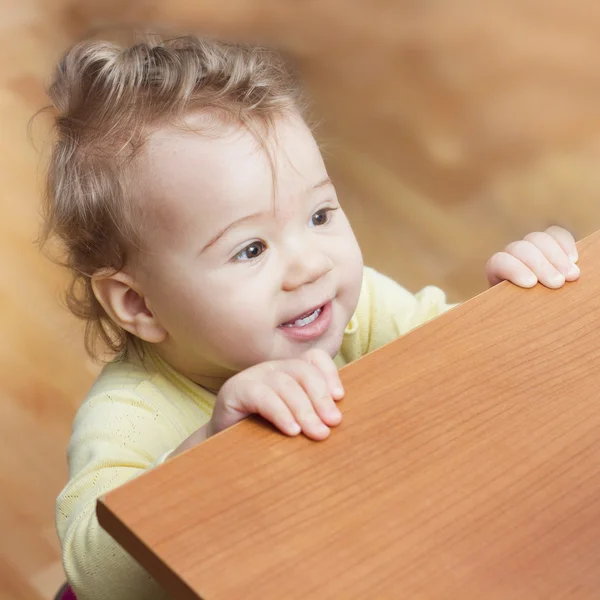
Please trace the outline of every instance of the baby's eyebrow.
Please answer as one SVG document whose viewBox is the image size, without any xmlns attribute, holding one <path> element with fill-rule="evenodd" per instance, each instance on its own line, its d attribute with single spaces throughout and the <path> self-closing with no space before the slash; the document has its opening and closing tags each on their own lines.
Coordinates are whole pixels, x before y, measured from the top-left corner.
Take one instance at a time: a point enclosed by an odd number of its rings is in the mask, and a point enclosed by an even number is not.
<svg viewBox="0 0 600 600">
<path fill-rule="evenodd" d="M 257 218 L 266 214 L 264 211 L 248 215 L 234 221 L 222 230 L 213 238 L 201 249 L 200 254 L 216 243 L 226 232 L 235 226 L 243 222 Z"/>
<path fill-rule="evenodd" d="M 248 215 L 234 221 L 222 230 L 214 237 L 201 249 L 200 254 L 216 243 L 225 233 L 235 226 L 252 219 L 265 215 L 267 213 L 263 212 L 259 212 Z M 314 185 L 308 188 L 309 193 L 317 190 L 328 185 L 333 185 L 330 178 L 326 176 L 326 178 Z"/>
<path fill-rule="evenodd" d="M 327 177 L 321 181 L 310 188 L 309 187 L 309 192 L 312 191 L 319 189 L 328 185 L 333 185 L 331 179 Z"/>
</svg>

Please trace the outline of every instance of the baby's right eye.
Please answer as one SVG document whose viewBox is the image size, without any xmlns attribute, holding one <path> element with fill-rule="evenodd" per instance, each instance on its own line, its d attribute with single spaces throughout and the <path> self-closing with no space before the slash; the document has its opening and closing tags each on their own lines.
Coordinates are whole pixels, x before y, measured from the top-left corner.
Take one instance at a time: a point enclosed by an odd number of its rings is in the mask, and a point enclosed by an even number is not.
<svg viewBox="0 0 600 600">
<path fill-rule="evenodd" d="M 234 261 L 244 261 L 251 260 L 258 257 L 266 250 L 266 246 L 263 242 L 259 241 L 255 241 L 250 244 L 234 256 Z"/>
</svg>

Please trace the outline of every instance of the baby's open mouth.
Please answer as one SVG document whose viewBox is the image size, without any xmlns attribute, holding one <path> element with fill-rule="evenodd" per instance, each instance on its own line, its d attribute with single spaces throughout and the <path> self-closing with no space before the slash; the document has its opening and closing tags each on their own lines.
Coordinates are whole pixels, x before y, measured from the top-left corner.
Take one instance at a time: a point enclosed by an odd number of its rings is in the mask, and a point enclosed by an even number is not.
<svg viewBox="0 0 600 600">
<path fill-rule="evenodd" d="M 278 326 L 278 330 L 290 341 L 297 341 L 303 343 L 315 341 L 325 334 L 329 329 L 332 322 L 332 302 L 331 300 L 322 305 L 312 308 L 306 312 L 302 313 Z"/>
<path fill-rule="evenodd" d="M 323 307 L 319 307 L 308 312 L 292 320 L 285 322 L 278 327 L 303 327 L 313 322 L 318 318 L 322 311 Z"/>
</svg>

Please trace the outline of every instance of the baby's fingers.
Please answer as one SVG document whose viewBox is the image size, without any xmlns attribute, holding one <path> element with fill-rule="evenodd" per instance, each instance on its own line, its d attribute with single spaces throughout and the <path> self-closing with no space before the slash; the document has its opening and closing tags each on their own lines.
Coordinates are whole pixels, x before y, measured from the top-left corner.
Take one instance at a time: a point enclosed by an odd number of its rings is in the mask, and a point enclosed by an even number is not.
<svg viewBox="0 0 600 600">
<path fill-rule="evenodd" d="M 566 281 L 574 281 L 579 277 L 580 271 L 576 264 L 569 258 L 568 251 L 559 243 L 555 237 L 546 232 L 535 232 L 527 235 L 524 239 L 532 244 L 541 251 L 546 258 L 564 277 Z M 573 242 L 573 248 L 575 247 L 574 240 L 570 234 L 564 230 L 560 230 L 560 228 L 555 228 L 562 232 L 566 233 Z"/>
<path fill-rule="evenodd" d="M 512 255 L 505 252 L 500 252 L 493 255 L 487 263 L 486 271 L 488 280 L 492 287 L 502 281 L 507 280 L 521 287 L 528 288 L 535 286 L 537 282 L 537 276 L 524 263 Z"/>
<path fill-rule="evenodd" d="M 308 351 L 303 354 L 303 359 L 316 367 L 322 375 L 327 383 L 331 396 L 336 400 L 341 400 L 344 395 L 344 391 L 339 374 L 338 369 L 331 357 L 325 351 L 316 349 Z"/>
<path fill-rule="evenodd" d="M 254 382 L 246 386 L 241 401 L 244 410 L 249 414 L 255 413 L 260 415 L 267 420 L 284 433 L 291 436 L 297 436 L 301 431 L 301 427 L 295 418 L 290 409 L 277 392 L 269 386 L 258 382 Z"/>
<path fill-rule="evenodd" d="M 545 230 L 547 234 L 554 238 L 561 247 L 572 262 L 575 263 L 578 261 L 578 253 L 575 239 L 569 231 L 561 227 L 556 226 L 552 226 Z"/>
<path fill-rule="evenodd" d="M 283 371 L 273 373 L 270 379 L 269 384 L 285 404 L 306 436 L 315 440 L 323 440 L 329 436 L 330 430 L 323 418 L 317 411 L 321 408 L 310 396 L 310 392 L 305 389 L 304 382 L 300 383 L 296 378 Z M 325 384 L 323 381 L 323 386 L 318 396 L 328 395 Z M 329 396 L 332 407 L 337 410 L 333 402 Z"/>
<path fill-rule="evenodd" d="M 530 270 L 540 283 L 547 287 L 552 289 L 561 287 L 565 283 L 565 278 L 548 260 L 539 248 L 530 242 L 523 240 L 508 245 L 505 252 L 519 261 Z M 509 278 L 512 282 L 523 287 L 531 287 L 531 285 L 523 285 L 512 277 Z"/>
</svg>

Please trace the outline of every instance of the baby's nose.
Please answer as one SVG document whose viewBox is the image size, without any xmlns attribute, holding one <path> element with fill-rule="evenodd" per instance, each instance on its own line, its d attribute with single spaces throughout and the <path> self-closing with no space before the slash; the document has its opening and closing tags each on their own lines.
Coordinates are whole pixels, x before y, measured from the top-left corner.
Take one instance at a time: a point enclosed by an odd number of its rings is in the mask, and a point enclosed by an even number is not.
<svg viewBox="0 0 600 600">
<path fill-rule="evenodd" d="M 284 290 L 290 291 L 307 284 L 313 283 L 332 270 L 334 264 L 329 257 L 322 253 L 309 251 L 297 255 L 289 264 L 284 281 Z"/>
</svg>

